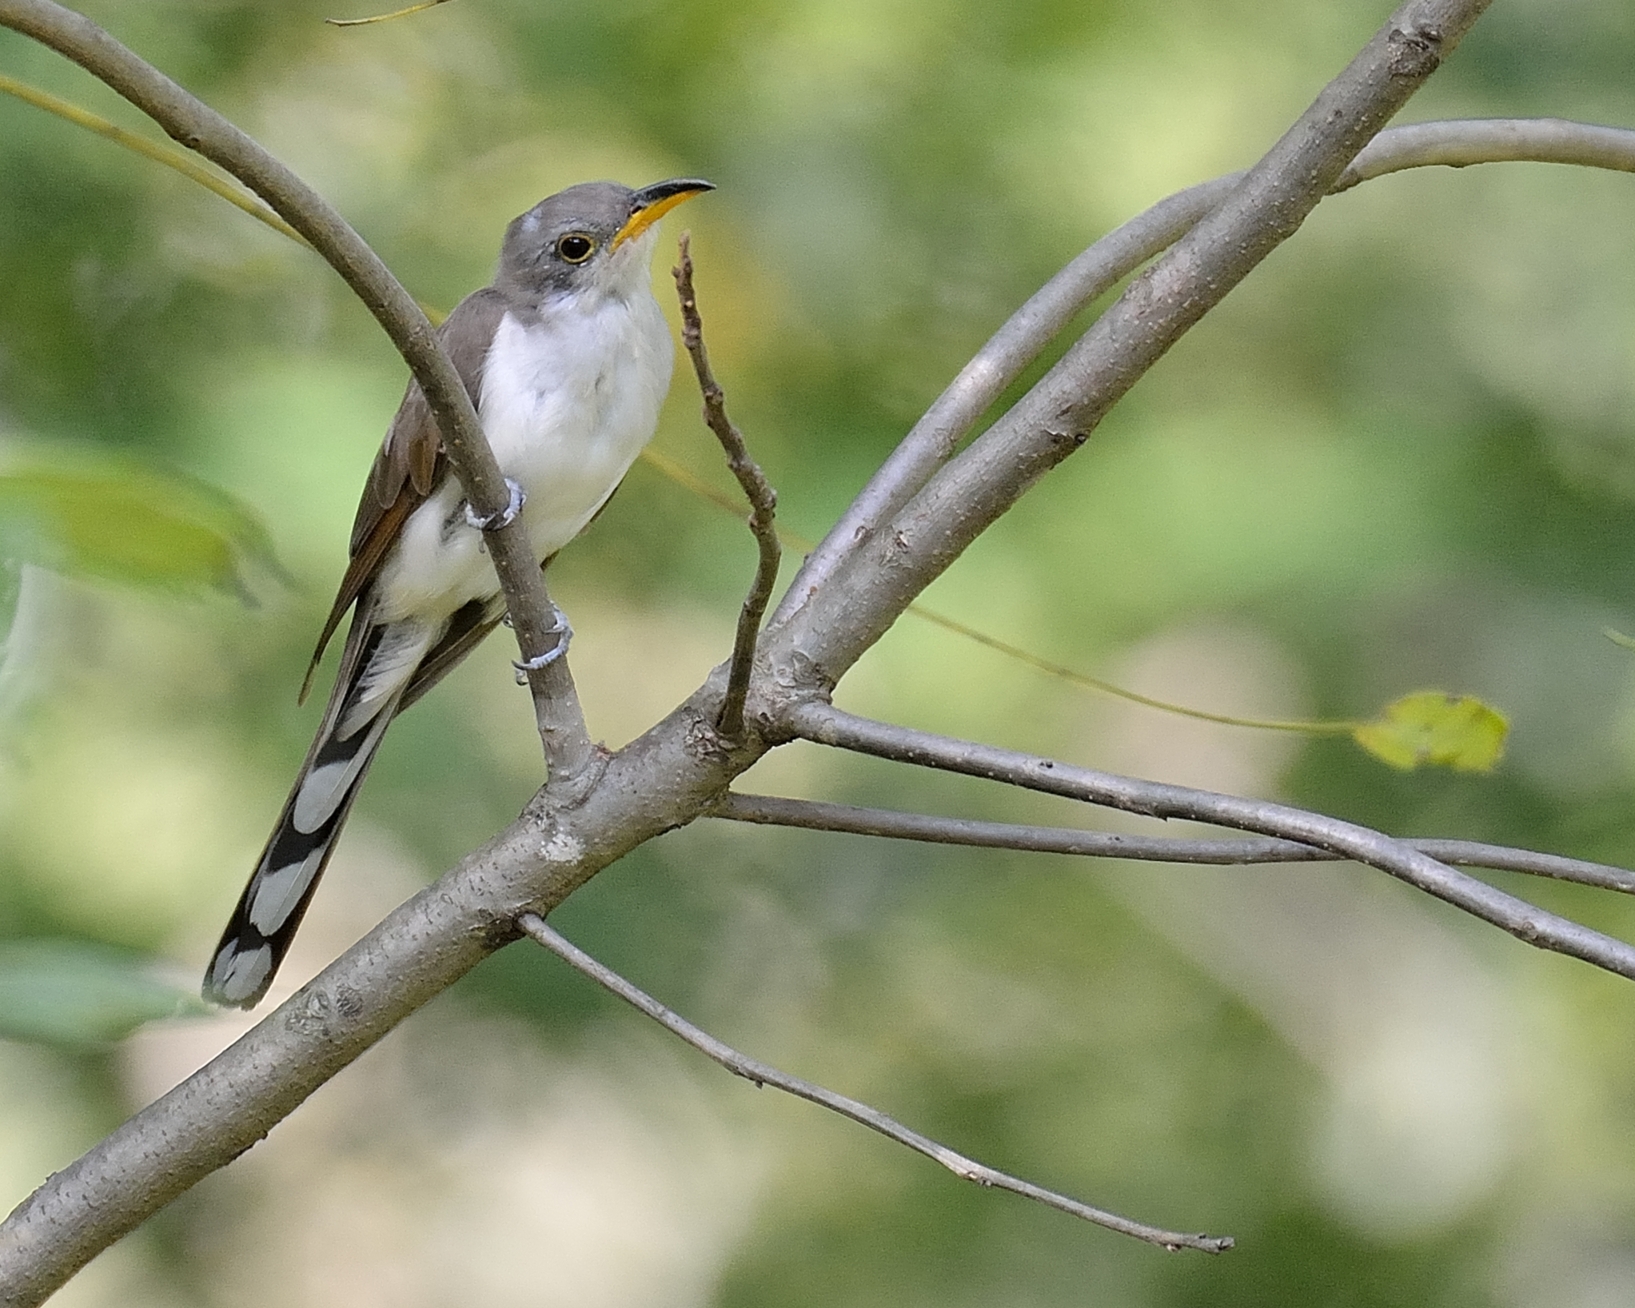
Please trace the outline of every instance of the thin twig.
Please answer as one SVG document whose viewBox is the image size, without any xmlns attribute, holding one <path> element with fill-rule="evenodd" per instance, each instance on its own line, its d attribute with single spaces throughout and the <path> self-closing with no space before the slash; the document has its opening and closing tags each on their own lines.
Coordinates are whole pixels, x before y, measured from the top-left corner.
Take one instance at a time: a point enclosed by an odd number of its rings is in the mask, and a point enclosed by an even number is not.
<svg viewBox="0 0 1635 1308">
<path fill-rule="evenodd" d="M 731 792 L 708 815 L 731 821 L 944 844 L 1151 862 L 1229 866 L 1339 861 L 1345 856 L 1328 850 L 1277 838 L 1191 839 L 1149 836 L 995 822 Z M 1438 838 L 1401 838 L 1398 843 L 1441 862 L 1532 875 L 1635 895 L 1635 871 L 1546 853 L 1472 841 Z"/>
<path fill-rule="evenodd" d="M 759 1086 L 770 1086 L 838 1113 L 932 1159 L 962 1179 L 984 1186 L 1010 1191 L 1076 1217 L 1172 1251 L 1187 1248 L 1217 1254 L 1234 1247 L 1233 1238 L 1168 1231 L 1128 1219 L 985 1166 L 909 1128 L 868 1105 L 783 1072 L 738 1051 L 698 1028 L 568 941 L 537 915 L 529 912 L 518 918 L 518 926 L 532 939 L 732 1073 Z"/>
<path fill-rule="evenodd" d="M 0 73 L 0 91 L 110 140 L 131 151 L 172 169 L 200 185 L 279 233 L 303 245 L 309 245 L 304 237 L 254 196 L 199 164 L 191 156 L 165 143 L 153 142 L 71 102 Z"/>
<path fill-rule="evenodd" d="M 724 394 L 709 364 L 693 282 L 693 265 L 690 255 L 690 233 L 682 233 L 679 243 L 679 265 L 672 271 L 677 286 L 683 324 L 683 341 L 692 361 L 702 395 L 704 420 L 717 438 L 727 457 L 727 463 L 751 504 L 749 526 L 758 544 L 759 559 L 755 578 L 740 610 L 727 688 L 716 727 L 726 738 L 735 739 L 742 733 L 744 709 L 755 658 L 760 624 L 776 582 L 781 560 L 781 550 L 775 522 L 776 493 L 749 454 L 743 437 L 726 413 Z"/>
<path fill-rule="evenodd" d="M 791 707 L 782 725 L 807 740 L 897 761 L 970 775 L 1153 817 L 1190 819 L 1313 845 L 1386 872 L 1530 944 L 1582 960 L 1629 979 L 1635 979 L 1635 947 L 1537 907 L 1456 870 L 1382 833 L 1320 814 L 1283 805 L 1099 772 L 1048 759 L 862 718 L 816 701 Z"/>
<path fill-rule="evenodd" d="M 1143 706 L 1181 716 L 1230 726 L 1327 735 L 1349 734 L 1361 724 L 1355 721 L 1269 721 L 1232 716 L 1172 703 L 1135 692 L 1044 658 L 917 602 L 908 606 L 905 612 L 1076 687 L 1114 696 Z M 666 478 L 735 517 L 740 517 L 741 505 L 727 493 L 717 489 L 673 459 L 649 446 L 638 457 Z M 775 532 L 781 550 L 805 554 L 815 548 L 812 542 L 780 526 Z"/>
<path fill-rule="evenodd" d="M 393 11 L 355 19 L 346 19 L 326 18 L 322 21 L 329 25 L 344 28 L 376 24 L 404 17 L 430 9 L 446 2 L 446 0 L 421 0 L 421 2 Z"/>
<path fill-rule="evenodd" d="M 1356 720 L 1267 720 L 1225 714 L 1174 703 L 1136 692 L 1053 661 L 952 618 L 915 603 L 909 606 L 906 612 L 1052 677 L 1081 688 L 1116 697 L 1135 704 L 1174 715 L 1220 725 L 1313 735 L 1344 735 L 1352 733 L 1365 724 Z"/>
</svg>

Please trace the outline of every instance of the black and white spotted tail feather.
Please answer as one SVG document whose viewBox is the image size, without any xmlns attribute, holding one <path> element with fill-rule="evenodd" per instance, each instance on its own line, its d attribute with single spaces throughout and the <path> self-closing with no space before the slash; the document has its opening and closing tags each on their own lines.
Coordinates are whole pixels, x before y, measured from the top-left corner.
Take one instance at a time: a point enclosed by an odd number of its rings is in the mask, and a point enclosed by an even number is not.
<svg viewBox="0 0 1635 1308">
<path fill-rule="evenodd" d="M 348 635 L 335 685 L 318 732 L 276 824 L 217 947 L 203 985 L 203 996 L 212 1003 L 249 1008 L 262 999 L 292 942 L 391 719 L 426 692 L 496 626 L 505 609 L 502 597 L 467 604 L 446 623 L 433 625 L 411 620 L 383 625 L 368 622 L 369 598 L 364 596 Z"/>
<path fill-rule="evenodd" d="M 371 684 L 378 689 L 379 677 L 371 677 L 392 628 L 366 624 L 361 618 L 354 622 L 323 722 L 274 828 L 217 947 L 203 985 L 204 998 L 219 1004 L 250 1008 L 264 995 L 295 934 L 402 692 L 402 684 L 383 700 L 369 695 Z"/>
<path fill-rule="evenodd" d="M 311 833 L 300 832 L 291 821 L 295 795 L 289 800 L 219 943 L 203 987 L 204 998 L 216 1004 L 252 1008 L 264 995 L 289 948 L 335 845 L 369 762 L 367 757 L 362 759 L 355 779 L 328 820 Z M 369 757 L 378 744 L 379 736 L 361 742 Z"/>
</svg>

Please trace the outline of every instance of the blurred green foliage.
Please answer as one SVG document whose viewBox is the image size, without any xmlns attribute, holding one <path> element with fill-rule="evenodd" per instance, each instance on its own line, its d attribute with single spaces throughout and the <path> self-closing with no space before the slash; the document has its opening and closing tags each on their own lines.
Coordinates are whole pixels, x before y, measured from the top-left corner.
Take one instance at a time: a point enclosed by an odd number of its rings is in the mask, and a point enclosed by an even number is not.
<svg viewBox="0 0 1635 1308">
<path fill-rule="evenodd" d="M 1579 1305 L 1635 1295 L 1635 1106 L 1627 1093 L 1635 1002 L 1629 986 L 1538 954 L 1358 870 L 1176 871 L 702 825 L 646 846 L 578 893 L 554 919 L 566 934 L 727 1040 L 870 1101 L 975 1156 L 1144 1219 L 1238 1237 L 1225 1258 L 1170 1257 L 956 1181 L 877 1139 L 694 1066 L 546 956 L 508 948 L 236 1164 L 86 1274 L 81 1302 L 218 1303 L 253 1282 L 264 1304 L 398 1302 L 636 1304 Z M 1072 458 L 931 590 L 938 611 L 1141 692 L 1239 716 L 1355 718 L 1426 684 L 1476 693 L 1511 718 L 1508 755 L 1492 776 L 1395 772 L 1341 742 L 1276 739 L 1104 702 L 930 625 L 904 621 L 841 686 L 843 705 L 931 728 L 1178 781 L 1277 795 L 1401 832 L 1481 838 L 1635 863 L 1635 676 L 1601 629 L 1635 626 L 1635 192 L 1628 177 L 1510 166 L 1390 177 L 1334 200 L 1165 360 Z M 337 31 L 335 3 L 101 0 L 90 16 L 264 141 L 336 202 L 424 302 L 448 305 L 488 278 L 504 222 L 550 191 L 591 177 L 709 176 L 721 190 L 687 210 L 713 361 L 794 532 L 816 538 L 948 377 L 1021 299 L 1092 238 L 1172 190 L 1252 161 L 1381 22 L 1386 7 L 1192 0 L 1163 6 L 949 1 L 458 0 L 401 22 Z M 0 933 L 98 942 L 202 966 L 314 725 L 292 698 L 342 560 L 355 496 L 404 377 L 368 316 L 315 259 L 182 179 L 23 104 L 0 100 L 0 435 L 173 467 L 249 506 L 297 582 L 250 611 L 229 598 L 162 599 L 88 581 L 63 583 L 39 612 L 41 685 L 0 748 Z M 724 655 L 754 554 L 742 528 L 641 466 L 591 532 L 553 567 L 593 731 L 617 745 L 668 709 Z M 500 637 L 394 727 L 304 934 L 313 967 L 515 814 L 539 779 L 537 744 Z M 1616 0 L 1496 5 L 1407 116 L 1550 114 L 1635 125 L 1635 16 Z M 0 1044 L 0 1180 L 15 1199 L 188 1066 L 181 1024 L 99 1057 Z M 754 770 L 752 788 L 982 816 L 1086 822 L 1066 805 L 792 746 Z M 0 69 L 141 131 L 139 116 L 54 56 L 0 31 Z M 665 454 L 726 487 L 694 397 L 678 381 L 657 440 Z M 1635 910 L 1588 891 L 1505 882 L 1551 908 L 1629 936 Z M 437 1252 L 465 1213 L 472 1241 Z"/>
<path fill-rule="evenodd" d="M 124 953 L 73 942 L 31 941 L 0 944 L 0 1037 L 67 1045 L 95 1045 L 125 1037 L 142 1024 L 157 1019 L 204 1012 L 205 1006 L 192 989 L 156 978 L 144 960 Z"/>
<path fill-rule="evenodd" d="M 264 526 L 240 505 L 196 482 L 134 466 L 123 466 L 103 455 L 104 467 L 64 467 L 59 459 L 0 469 L 0 550 L 11 562 L 34 564 L 65 575 L 98 577 L 133 585 L 185 592 L 211 588 L 244 594 L 248 583 L 245 573 L 256 565 L 277 569 Z"/>
</svg>

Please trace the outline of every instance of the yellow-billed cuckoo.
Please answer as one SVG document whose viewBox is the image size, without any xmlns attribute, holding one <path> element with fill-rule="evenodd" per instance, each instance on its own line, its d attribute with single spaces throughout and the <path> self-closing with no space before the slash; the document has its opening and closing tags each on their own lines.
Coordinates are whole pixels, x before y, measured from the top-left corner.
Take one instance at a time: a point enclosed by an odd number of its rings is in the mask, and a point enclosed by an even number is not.
<svg viewBox="0 0 1635 1308">
<path fill-rule="evenodd" d="M 581 184 L 547 198 L 508 226 L 494 283 L 463 299 L 438 332 L 469 394 L 512 496 L 507 515 L 520 515 L 542 564 L 576 536 L 606 502 L 653 431 L 672 374 L 674 346 L 650 283 L 657 220 L 668 210 L 713 186 L 698 179 L 675 179 L 635 190 L 609 182 Z M 349 562 L 306 681 L 348 609 L 353 617 L 333 690 L 312 746 L 207 971 L 203 995 L 218 1004 L 251 1007 L 264 995 L 293 938 L 390 719 L 433 686 L 502 619 L 505 603 L 481 536 L 487 524 L 474 517 L 441 451 L 439 434 L 419 385 L 411 381 L 368 478 L 353 528 Z M 562 639 L 549 657 L 565 649 L 569 632 L 559 617 Z"/>
</svg>

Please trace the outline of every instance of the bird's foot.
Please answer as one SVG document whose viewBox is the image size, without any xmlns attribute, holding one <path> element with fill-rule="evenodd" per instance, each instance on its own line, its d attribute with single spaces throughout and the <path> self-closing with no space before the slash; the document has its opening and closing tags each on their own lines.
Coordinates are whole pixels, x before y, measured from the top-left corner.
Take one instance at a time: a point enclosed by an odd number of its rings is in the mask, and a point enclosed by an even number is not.
<svg viewBox="0 0 1635 1308">
<path fill-rule="evenodd" d="M 553 620 L 550 630 L 558 637 L 552 647 L 530 659 L 513 662 L 518 686 L 528 684 L 528 673 L 546 668 L 567 654 L 573 630 L 564 612 L 553 603 Z"/>
<path fill-rule="evenodd" d="M 505 482 L 509 497 L 507 506 L 494 515 L 483 517 L 476 514 L 468 501 L 464 506 L 464 517 L 467 524 L 483 532 L 500 529 L 509 525 L 517 518 L 526 502 L 526 494 L 516 481 L 506 477 Z"/>
</svg>

